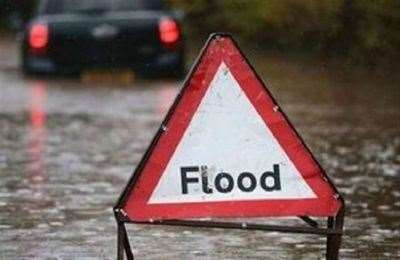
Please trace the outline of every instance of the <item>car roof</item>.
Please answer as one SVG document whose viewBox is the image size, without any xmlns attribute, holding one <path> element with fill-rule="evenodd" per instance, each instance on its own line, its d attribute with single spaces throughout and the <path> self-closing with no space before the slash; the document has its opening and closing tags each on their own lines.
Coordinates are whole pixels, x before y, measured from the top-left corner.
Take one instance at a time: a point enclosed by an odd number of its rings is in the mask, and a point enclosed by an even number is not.
<svg viewBox="0 0 400 260">
<path fill-rule="evenodd" d="M 100 0 L 40 0 L 37 13 L 40 15 L 57 14 L 69 13 L 90 8 L 104 9 L 102 10 L 107 11 L 148 10 L 161 10 L 165 9 L 165 5 L 163 0 Z"/>
</svg>

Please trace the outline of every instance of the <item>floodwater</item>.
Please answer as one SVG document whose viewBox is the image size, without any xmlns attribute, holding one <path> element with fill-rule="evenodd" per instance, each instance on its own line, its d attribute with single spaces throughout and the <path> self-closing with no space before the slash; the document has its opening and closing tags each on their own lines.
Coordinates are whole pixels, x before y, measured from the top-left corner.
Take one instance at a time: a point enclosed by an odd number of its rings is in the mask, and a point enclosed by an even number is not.
<svg viewBox="0 0 400 260">
<path fill-rule="evenodd" d="M 10 41 L 0 44 L 0 259 L 116 259 L 116 228 L 112 208 L 135 166 L 136 166 L 178 90 L 180 82 L 159 80 L 138 80 L 128 86 L 104 82 L 83 83 L 78 79 L 24 78 L 17 69 L 15 47 Z M 256 66 L 280 104 L 345 198 L 346 204 L 345 233 L 340 255 L 344 259 L 400 259 L 400 88 L 397 82 L 388 83 L 377 77 L 328 71 L 324 67 L 310 65 L 302 66 L 274 57 L 257 60 Z M 325 238 L 319 236 L 181 227 L 130 225 L 128 229 L 135 255 L 140 259 L 322 259 L 325 253 Z M 267 223 L 283 223 L 276 220 Z"/>
</svg>

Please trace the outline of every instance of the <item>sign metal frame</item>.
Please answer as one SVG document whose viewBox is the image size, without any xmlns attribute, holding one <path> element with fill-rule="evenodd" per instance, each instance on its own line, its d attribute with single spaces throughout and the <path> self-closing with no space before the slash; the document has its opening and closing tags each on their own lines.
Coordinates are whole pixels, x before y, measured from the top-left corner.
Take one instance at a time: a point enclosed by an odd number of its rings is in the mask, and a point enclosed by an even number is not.
<svg viewBox="0 0 400 260">
<path fill-rule="evenodd" d="M 215 221 L 191 220 L 165 220 L 143 221 L 133 221 L 129 219 L 123 208 L 128 198 L 129 193 L 135 185 L 141 173 L 164 130 L 164 126 L 168 122 L 175 110 L 185 90 L 190 84 L 190 80 L 199 65 L 200 61 L 211 41 L 226 37 L 230 38 L 235 47 L 253 72 L 256 78 L 261 84 L 272 100 L 276 103 L 274 98 L 247 58 L 243 53 L 236 42 L 230 34 L 224 33 L 213 33 L 206 42 L 190 71 L 184 81 L 183 86 L 169 110 L 156 134 L 153 138 L 150 145 L 146 151 L 113 209 L 117 225 L 117 260 L 123 260 L 125 257 L 130 260 L 134 258 L 125 224 L 169 225 L 167 226 L 183 226 L 203 228 L 212 228 L 231 229 L 250 230 L 269 231 L 287 233 L 310 234 L 327 237 L 326 248 L 326 259 L 331 260 L 337 260 L 342 239 L 345 211 L 345 203 L 343 198 L 312 153 L 290 121 L 282 109 L 280 111 L 284 118 L 295 133 L 300 141 L 317 165 L 323 176 L 332 188 L 341 204 L 341 206 L 335 216 L 326 217 L 326 226 L 320 227 L 317 222 L 307 216 L 297 216 L 309 226 L 292 226 L 272 225 L 249 223 L 240 222 L 242 223 Z"/>
</svg>

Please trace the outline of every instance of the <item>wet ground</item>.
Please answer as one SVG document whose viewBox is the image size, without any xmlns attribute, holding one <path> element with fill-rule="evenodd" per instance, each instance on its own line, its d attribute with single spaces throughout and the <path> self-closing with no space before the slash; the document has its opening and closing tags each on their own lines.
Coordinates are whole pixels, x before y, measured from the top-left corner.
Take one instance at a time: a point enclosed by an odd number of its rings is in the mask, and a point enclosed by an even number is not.
<svg viewBox="0 0 400 260">
<path fill-rule="evenodd" d="M 180 82 L 161 80 L 138 80 L 124 87 L 111 82 L 83 82 L 79 79 L 24 78 L 18 70 L 16 59 L 16 48 L 12 42 L 2 41 L 0 45 L 0 259 L 114 259 L 116 254 L 116 231 L 114 218 L 111 209 L 178 90 Z M 320 66 L 311 65 L 301 66 L 273 56 L 265 59 L 258 58 L 256 66 L 281 105 L 346 199 L 347 207 L 344 238 L 341 253 L 342 259 L 400 259 L 400 86 L 394 82 L 389 83 L 378 77 L 328 71 Z M 153 226 L 129 226 L 133 248 L 139 259 L 321 259 L 325 252 L 325 239 L 317 236 L 288 234 Z"/>
</svg>

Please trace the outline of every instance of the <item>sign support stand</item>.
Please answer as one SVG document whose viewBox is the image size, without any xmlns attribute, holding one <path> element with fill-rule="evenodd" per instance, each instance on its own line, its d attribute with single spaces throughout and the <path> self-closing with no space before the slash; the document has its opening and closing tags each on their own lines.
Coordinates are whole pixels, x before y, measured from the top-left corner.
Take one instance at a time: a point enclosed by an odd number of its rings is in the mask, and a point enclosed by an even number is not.
<svg viewBox="0 0 400 260">
<path fill-rule="evenodd" d="M 326 260 L 338 260 L 339 250 L 343 233 L 344 213 L 344 205 L 335 217 L 327 217 L 327 227 L 325 228 L 318 227 L 318 223 L 307 216 L 298 217 L 303 220 L 308 219 L 305 222 L 311 227 L 294 227 L 274 225 L 269 225 L 249 223 L 222 222 L 216 221 L 177 220 L 162 220 L 150 222 L 131 221 L 126 218 L 124 213 L 122 210 L 115 208 L 114 211 L 118 228 L 118 245 L 117 260 L 124 260 L 124 252 L 127 260 L 133 260 L 134 256 L 131 249 L 126 229 L 125 224 L 139 224 L 156 225 L 179 226 L 206 228 L 236 229 L 243 230 L 250 230 L 265 231 L 287 233 L 310 234 L 324 236 L 328 237 L 327 238 Z"/>
<path fill-rule="evenodd" d="M 114 208 L 114 214 L 117 224 L 117 259 L 119 260 L 123 260 L 124 258 L 124 254 L 125 254 L 128 260 L 133 260 L 134 258 L 131 248 L 125 224 L 126 222 L 126 218 L 122 213 L 121 215 L 121 210 Z"/>
<path fill-rule="evenodd" d="M 327 235 L 327 248 L 326 257 L 328 260 L 333 259 L 338 259 L 338 255 L 342 237 L 342 234 L 329 234 L 331 235 Z M 327 226 L 328 228 L 332 228 L 336 230 L 343 230 L 344 218 L 344 207 L 339 210 L 337 217 L 329 217 L 328 220 Z"/>
</svg>

